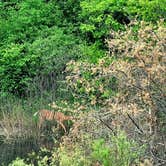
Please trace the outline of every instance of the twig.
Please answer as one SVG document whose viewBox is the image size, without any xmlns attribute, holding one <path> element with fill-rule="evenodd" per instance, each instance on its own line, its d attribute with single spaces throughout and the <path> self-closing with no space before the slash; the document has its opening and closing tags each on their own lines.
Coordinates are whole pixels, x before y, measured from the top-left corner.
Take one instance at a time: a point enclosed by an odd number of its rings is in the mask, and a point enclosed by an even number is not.
<svg viewBox="0 0 166 166">
<path fill-rule="evenodd" d="M 150 152 L 153 158 L 158 160 L 159 161 L 166 163 L 166 160 L 160 158 L 154 155 L 154 154 L 151 148 Z"/>
<path fill-rule="evenodd" d="M 114 136 L 116 135 L 116 134 L 112 128 L 100 118 L 99 119 L 105 126 L 111 130 Z"/>
<path fill-rule="evenodd" d="M 141 133 L 145 133 L 143 131 L 139 126 L 129 114 L 127 112 L 127 115 L 129 118 L 137 128 Z"/>
</svg>

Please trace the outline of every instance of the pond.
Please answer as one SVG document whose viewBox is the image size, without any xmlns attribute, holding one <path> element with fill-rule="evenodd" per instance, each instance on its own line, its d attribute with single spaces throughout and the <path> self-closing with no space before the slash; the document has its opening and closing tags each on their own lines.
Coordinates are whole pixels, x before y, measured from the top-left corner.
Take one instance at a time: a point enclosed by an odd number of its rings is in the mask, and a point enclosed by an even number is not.
<svg viewBox="0 0 166 166">
<path fill-rule="evenodd" d="M 1 134 L 0 139 L 0 165 L 2 165 L 6 166 L 13 160 L 17 157 L 19 157 L 23 158 L 27 156 L 27 154 L 33 151 L 38 152 L 40 147 L 36 139 L 32 137 L 30 138 L 16 138 L 8 140 L 6 140 Z"/>
<path fill-rule="evenodd" d="M 58 131 L 55 131 L 55 132 L 51 130 L 51 125 L 46 125 L 44 129 L 40 132 L 39 132 L 35 134 L 29 135 L 22 136 L 24 135 L 19 136 L 18 132 L 16 132 L 17 134 L 10 135 L 9 138 L 6 138 L 6 134 L 2 128 L 0 126 L 0 166 L 6 166 L 18 157 L 26 159 L 31 152 L 36 152 L 37 155 L 41 147 L 44 147 L 48 149 L 52 149 L 55 146 L 59 146 L 59 143 L 55 142 L 54 143 L 55 139 L 59 142 L 64 133 L 63 132 L 62 130 Z"/>
</svg>

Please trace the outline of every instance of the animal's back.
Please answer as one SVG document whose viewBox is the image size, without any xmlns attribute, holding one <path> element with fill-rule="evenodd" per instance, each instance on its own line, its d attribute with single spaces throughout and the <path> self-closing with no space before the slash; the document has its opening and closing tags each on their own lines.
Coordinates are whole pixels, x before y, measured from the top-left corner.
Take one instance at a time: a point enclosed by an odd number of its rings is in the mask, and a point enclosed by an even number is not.
<svg viewBox="0 0 166 166">
<path fill-rule="evenodd" d="M 53 120 L 53 116 L 54 112 L 49 110 L 43 109 L 44 110 L 40 110 L 39 113 L 39 117 L 43 119 L 49 120 Z"/>
<path fill-rule="evenodd" d="M 66 117 L 63 113 L 59 112 L 55 112 L 54 115 L 54 119 L 58 121 L 62 121 L 62 123 L 65 119 L 66 121 Z"/>
</svg>

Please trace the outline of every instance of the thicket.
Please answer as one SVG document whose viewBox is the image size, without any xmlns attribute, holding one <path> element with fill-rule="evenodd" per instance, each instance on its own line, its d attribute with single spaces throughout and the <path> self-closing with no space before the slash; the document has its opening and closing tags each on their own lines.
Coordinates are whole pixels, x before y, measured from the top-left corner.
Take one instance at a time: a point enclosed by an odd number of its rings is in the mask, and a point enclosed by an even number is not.
<svg viewBox="0 0 166 166">
<path fill-rule="evenodd" d="M 61 1 L 57 0 L 2 0 L 0 4 L 0 106 L 1 115 L 0 128 L 4 132 L 2 141 L 0 136 L 0 146 L 3 147 L 4 143 L 8 143 L 15 142 L 19 144 L 18 140 L 30 138 L 32 144 L 36 142 L 36 146 L 53 146 L 52 142 L 55 141 L 55 150 L 42 150 L 37 153 L 30 153 L 28 157 L 24 160 L 17 159 L 10 165 L 25 165 L 29 164 L 48 165 L 105 165 L 140 165 L 165 164 L 164 144 L 165 130 L 165 75 L 165 57 L 164 57 L 166 37 L 165 26 L 166 6 L 165 0 L 161 1 L 155 0 L 102 0 L 65 0 Z M 53 109 L 70 115 L 74 117 L 74 121 L 65 123 L 68 133 L 62 137 L 64 133 L 56 127 L 52 128 L 51 123 L 45 123 L 44 130 L 36 132 L 37 128 L 37 121 L 32 114 L 38 110 L 44 108 Z M 53 108 L 48 103 L 55 101 L 57 105 Z M 5 150 L 3 156 L 7 155 Z"/>
<path fill-rule="evenodd" d="M 97 139 L 91 140 L 93 139 L 83 138 L 89 143 L 86 143 L 86 149 L 78 144 L 74 145 L 72 149 L 66 148 L 62 146 L 58 149 L 55 148 L 55 149 L 51 151 L 45 149 L 41 149 L 40 156 L 36 157 L 37 165 L 42 166 L 48 165 L 73 166 L 87 166 L 94 165 L 115 166 L 113 165 L 122 166 L 120 165 L 128 166 L 132 160 L 133 164 L 143 151 L 143 147 L 140 148 L 134 141 L 130 142 L 124 134 L 125 133 L 120 133 L 119 135 L 115 137 L 113 135 L 109 142 L 106 143 L 104 139 Z M 26 164 L 23 160 L 19 159 L 14 160 L 9 166 L 15 166 L 19 165 L 26 166 L 31 165 L 31 166 L 35 165 L 33 163 L 29 164 Z M 34 152 L 31 156 L 31 157 L 36 155 Z M 43 156 L 44 153 L 48 155 Z M 135 149 L 135 151 L 132 150 Z"/>
<path fill-rule="evenodd" d="M 64 68 L 66 62 L 72 58 L 76 58 L 80 52 L 76 45 L 77 41 L 75 37 L 71 35 L 73 34 L 67 35 L 65 34 L 63 28 L 61 30 L 58 26 L 63 23 L 61 23 L 62 17 L 63 16 L 62 11 L 58 9 L 59 7 L 53 3 L 46 3 L 40 0 L 31 0 L 33 1 L 25 0 L 27 1 L 15 2 L 1 2 L 1 19 L 0 32 L 1 36 L 0 67 L 0 78 L 1 92 L 7 92 L 16 93 L 19 95 L 25 95 L 25 89 L 35 76 L 44 75 L 45 82 L 50 77 L 51 73 L 54 73 L 53 77 L 61 73 Z"/>
<path fill-rule="evenodd" d="M 95 42 L 99 42 L 104 41 L 107 36 L 108 38 L 110 28 L 117 31 L 118 30 L 123 30 L 125 29 L 125 25 L 128 25 L 137 15 L 137 20 L 140 21 L 140 20 L 151 21 L 155 22 L 161 18 L 165 18 L 166 14 L 166 8 L 164 2 L 165 1 L 158 1 L 154 0 L 150 1 L 139 0 L 141 1 L 133 0 L 129 1 L 123 0 L 117 1 L 119 0 L 103 0 L 105 1 L 94 0 L 88 1 L 90 0 L 84 0 L 82 1 L 81 2 L 81 10 L 82 8 L 80 15 L 81 20 L 80 29 L 81 31 L 88 40 L 94 43 Z"/>
<path fill-rule="evenodd" d="M 45 73 L 45 68 L 50 72 L 58 72 L 65 67 L 64 65 L 72 55 L 70 55 L 71 49 L 76 49 L 76 52 L 72 53 L 74 57 L 77 52 L 80 56 L 82 54 L 92 62 L 96 62 L 98 58 L 104 56 L 104 52 L 102 50 L 104 47 L 104 40 L 108 37 L 110 28 L 116 30 L 125 29 L 125 25 L 128 25 L 137 15 L 137 20 L 143 20 L 155 22 L 161 18 L 165 18 L 166 9 L 164 1 L 159 1 L 155 0 L 151 1 L 129 1 L 121 0 L 123 1 L 108 0 L 102 1 L 94 0 L 90 1 L 82 0 L 77 1 L 73 0 L 57 1 L 32 0 L 18 1 L 15 0 L 11 1 L 1 1 L 0 4 L 0 76 L 1 93 L 6 91 L 19 94 L 24 95 L 25 91 L 24 90 L 29 82 L 31 82 L 34 77 L 38 75 L 38 71 Z M 58 64 L 59 68 L 53 70 L 50 66 L 50 59 L 53 57 L 60 57 L 65 60 L 62 64 L 58 62 L 62 60 L 57 59 L 54 63 Z M 52 53 L 51 51 L 54 47 L 58 47 L 56 49 L 58 53 Z M 81 43 L 79 52 L 76 48 L 82 39 L 82 45 Z M 38 42 L 42 48 L 35 48 Z M 41 49 L 41 52 L 31 49 Z M 58 39 L 53 41 L 53 36 Z M 46 41 L 48 45 L 42 44 Z M 43 46 L 46 49 L 45 54 Z M 72 35 L 78 36 L 74 38 Z M 49 76 L 44 78 L 47 80 Z M 57 44 L 53 44 L 54 41 Z M 43 65 L 43 59 L 45 60 Z"/>
<path fill-rule="evenodd" d="M 164 144 L 164 140 L 160 137 L 165 138 L 165 129 L 164 125 L 165 113 L 165 100 L 164 96 L 165 92 L 165 73 L 165 42 L 166 38 L 165 27 L 161 21 L 155 26 L 152 24 L 141 22 L 141 28 L 136 32 L 129 28 L 126 32 L 120 32 L 112 31 L 113 39 L 108 40 L 108 46 L 114 59 L 108 55 L 100 60 L 96 65 L 92 64 L 87 61 L 83 62 L 78 61 L 76 62 L 72 61 L 67 64 L 67 71 L 66 81 L 72 90 L 74 97 L 78 100 L 71 104 L 70 101 L 63 101 L 59 107 L 59 102 L 53 104 L 54 108 L 72 114 L 75 119 L 74 123 L 68 135 L 62 137 L 62 141 L 59 148 L 51 151 L 45 150 L 38 155 L 33 153 L 29 156 L 29 160 L 23 163 L 30 163 L 34 164 L 34 157 L 39 166 L 48 164 L 57 165 L 102 165 L 106 166 L 115 165 L 123 166 L 134 165 L 153 165 L 165 163 Z M 104 78 L 112 78 L 114 75 L 117 92 L 113 95 L 102 97 L 105 91 L 112 90 L 113 86 L 109 87 Z M 100 83 L 101 87 L 94 85 L 94 78 L 102 78 L 103 82 Z M 18 159 L 12 163 L 22 162 L 24 161 Z M 93 95 L 98 97 L 93 101 Z M 94 73 L 96 77 L 93 78 Z"/>
<path fill-rule="evenodd" d="M 110 31 L 113 38 L 108 40 L 109 52 L 111 56 L 100 59 L 98 63 L 94 65 L 86 61 L 84 62 L 73 62 L 68 63 L 69 75 L 65 78 L 69 86 L 72 90 L 74 96 L 85 105 L 85 103 L 90 106 L 91 110 L 95 110 L 95 112 L 87 114 L 84 118 L 81 114 L 80 126 L 78 127 L 77 134 L 71 135 L 71 141 L 74 137 L 79 140 L 81 139 L 81 135 L 88 133 L 92 136 L 106 137 L 109 135 L 106 130 L 102 128 L 102 124 L 112 133 L 116 135 L 118 129 L 124 130 L 131 137 L 141 143 L 143 139 L 148 140 L 143 143 L 147 144 L 147 152 L 153 161 L 154 165 L 161 162 L 162 159 L 165 164 L 163 150 L 164 146 L 156 146 L 156 142 L 159 142 L 161 136 L 165 137 L 165 109 L 166 105 L 165 98 L 165 71 L 165 40 L 166 42 L 165 27 L 162 21 L 155 25 L 149 23 L 141 22 L 140 29 L 136 31 L 129 27 L 126 32 L 122 32 Z M 112 85 L 108 80 L 114 78 L 114 86 L 109 87 L 108 85 Z M 115 95 L 111 95 L 106 92 L 114 90 Z M 98 79 L 102 80 L 98 86 Z M 96 80 L 96 84 L 94 84 L 94 80 Z M 147 141 L 151 139 L 150 143 Z M 105 93 L 110 95 L 104 95 Z M 88 126 L 92 126 L 89 129 Z M 157 148 L 157 151 L 153 150 Z"/>
</svg>

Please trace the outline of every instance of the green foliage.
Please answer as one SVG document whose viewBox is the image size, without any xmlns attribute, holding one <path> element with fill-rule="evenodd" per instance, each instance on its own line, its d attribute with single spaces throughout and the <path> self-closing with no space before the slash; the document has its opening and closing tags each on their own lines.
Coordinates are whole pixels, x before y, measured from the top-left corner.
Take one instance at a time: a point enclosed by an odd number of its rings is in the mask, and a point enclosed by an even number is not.
<svg viewBox="0 0 166 166">
<path fill-rule="evenodd" d="M 127 1 L 126 11 L 132 16 L 137 16 L 139 20 L 150 21 L 155 22 L 160 20 L 161 19 L 165 19 L 166 17 L 166 1 L 164 0 L 161 1 L 157 0 L 138 0 L 140 1 L 134 0 L 129 0 L 131 1 Z"/>
<path fill-rule="evenodd" d="M 113 137 L 112 140 L 113 144 L 115 144 L 115 150 L 118 155 L 112 160 L 116 163 L 119 163 L 116 165 L 122 166 L 120 165 L 129 166 L 132 160 L 132 162 L 133 162 L 137 160 L 138 160 L 139 156 L 141 156 L 144 152 L 145 149 L 143 145 L 141 146 L 140 146 L 135 142 L 132 140 L 129 141 L 127 138 L 127 136 L 123 133 L 121 131 L 117 137 Z M 115 152 L 111 153 L 114 154 L 115 154 Z"/>
<path fill-rule="evenodd" d="M 0 61 L 0 74 L 1 82 L 0 80 L 1 90 L 4 91 L 9 91 L 11 92 L 16 89 L 20 89 L 28 80 L 27 76 L 26 78 L 27 73 L 26 72 L 26 68 L 28 68 L 27 63 L 32 60 L 31 57 L 26 56 L 25 58 L 23 51 L 24 47 L 24 45 L 12 44 L 9 45 L 5 47 L 7 48 L 0 50 L 0 56 L 1 54 Z"/>
<path fill-rule="evenodd" d="M 128 166 L 132 163 L 136 163 L 138 162 L 140 157 L 144 154 L 144 146 L 140 146 L 135 142 L 127 139 L 126 135 L 122 132 L 121 132 L 116 136 L 112 136 L 111 140 L 107 141 L 104 139 L 96 139 L 90 140 L 88 136 L 84 136 L 84 141 L 86 141 L 85 145 L 81 145 L 81 142 L 73 142 L 72 145 L 61 145 L 58 149 L 56 148 L 52 150 L 42 149 L 41 150 L 38 154 L 34 153 L 31 154 L 29 159 L 26 160 L 31 163 L 37 162 L 39 166 L 44 166 L 48 164 L 52 165 L 69 166 L 89 166 L 93 164 L 97 163 L 104 166 L 116 166 L 114 165 L 121 166 Z M 26 164 L 22 161 L 24 160 L 18 160 L 18 159 L 12 163 L 19 162 Z"/>
<path fill-rule="evenodd" d="M 64 0 L 62 1 L 56 0 L 53 1 L 58 5 L 60 10 L 63 11 L 63 18 L 64 18 L 63 22 L 64 20 L 63 24 L 67 23 L 67 25 L 70 21 L 70 23 L 79 24 L 77 23 L 78 21 L 78 15 L 80 12 L 80 1 L 82 0 Z"/>
<path fill-rule="evenodd" d="M 39 64 L 38 65 L 40 71 L 47 73 L 51 72 L 55 72 L 60 73 L 64 67 L 67 62 L 72 58 L 74 59 L 79 57 L 80 55 L 80 51 L 78 47 L 76 45 L 76 38 L 75 38 L 71 35 L 65 35 L 61 29 L 55 27 L 55 28 L 51 30 L 53 31 L 52 34 L 47 37 L 40 38 L 34 41 L 29 49 L 29 51 L 33 56 L 38 57 Z"/>
<path fill-rule="evenodd" d="M 112 72 L 112 64 L 114 60 L 114 59 L 109 57 L 105 57 L 101 59 L 100 59 L 98 63 L 96 64 L 92 64 L 87 62 L 83 62 L 77 61 L 79 62 L 72 61 L 67 64 L 66 72 L 70 73 L 66 76 L 66 81 L 68 85 L 68 86 L 72 91 L 74 96 L 82 101 L 86 103 L 86 102 L 91 103 L 91 105 L 101 104 L 105 104 L 103 102 L 104 99 L 108 99 L 113 96 L 116 95 L 118 89 L 117 88 L 118 82 L 116 78 Z"/>
<path fill-rule="evenodd" d="M 143 146 L 141 147 L 140 147 L 133 141 L 129 141 L 124 133 L 120 132 L 117 136 L 113 136 L 111 139 L 110 146 L 108 146 L 104 140 L 105 139 L 99 139 L 94 141 L 92 148 L 92 154 L 91 154 L 93 159 L 100 162 L 103 166 L 115 166 L 113 165 L 120 166 L 128 166 L 132 163 L 130 162 L 135 162 L 143 152 L 144 150 Z"/>
<path fill-rule="evenodd" d="M 0 83 L 1 87 L 1 91 L 16 92 L 19 94 L 22 94 L 27 86 L 34 76 L 41 75 L 39 76 L 45 75 L 44 82 L 50 75 L 48 74 L 54 73 L 54 77 L 64 69 L 66 63 L 72 58 L 76 58 L 81 54 L 77 46 L 75 46 L 75 38 L 71 35 L 67 35 L 63 34 L 63 31 L 55 27 L 53 28 L 51 34 L 48 30 L 48 37 L 42 36 L 34 41 L 32 44 L 27 43 L 25 44 L 10 44 L 7 48 L 7 46 L 0 51 L 0 76 L 1 80 Z M 57 78 L 53 78 L 54 80 Z"/>
<path fill-rule="evenodd" d="M 115 7 L 118 8 L 118 6 L 116 6 L 116 2 L 113 2 L 109 0 L 100 1 L 96 0 L 88 1 L 89 0 L 85 0 L 81 2 L 81 6 L 82 10 L 80 16 L 83 21 L 82 22 L 80 26 L 81 33 L 82 32 L 85 36 L 85 37 L 89 39 L 89 41 L 92 41 L 97 39 L 98 40 L 102 38 L 107 35 L 110 29 L 110 27 L 117 30 L 123 27 L 122 26 L 122 25 L 115 21 L 112 15 L 112 11 L 113 12 L 116 10 Z M 114 8 L 111 8 L 112 5 Z"/>
<path fill-rule="evenodd" d="M 95 63 L 94 64 L 98 62 L 99 59 L 105 56 L 105 51 L 101 49 L 98 48 L 101 46 L 99 42 L 98 44 L 96 41 L 96 43 L 89 45 L 88 44 L 84 44 L 80 45 L 80 49 L 82 50 L 83 54 L 82 60 L 84 60 L 82 61 L 86 60 L 91 63 Z"/>
<path fill-rule="evenodd" d="M 14 5 L 9 8 L 11 10 L 7 10 L 5 18 L 3 12 L 2 13 L 0 18 L 1 22 L 0 27 L 0 41 L 2 42 L 9 43 L 11 42 L 22 43 L 26 41 L 32 41 L 39 35 L 42 30 L 48 27 L 52 27 L 54 25 L 59 25 L 61 21 L 61 13 L 56 6 L 51 3 L 47 3 L 47 4 L 42 0 L 24 0 L 26 1 L 16 2 L 15 1 Z M 10 4 L 10 2 L 1 2 L 1 8 L 6 10 L 6 6 Z"/>
<path fill-rule="evenodd" d="M 22 159 L 16 158 L 18 159 L 14 160 L 11 164 L 8 165 L 11 166 L 33 166 L 31 165 L 25 164 L 24 160 Z"/>
<path fill-rule="evenodd" d="M 139 0 L 141 1 L 135 0 L 102 0 L 104 1 L 96 0 L 82 0 L 81 3 L 81 9 L 82 9 L 80 14 L 81 22 L 80 29 L 86 39 L 87 39 L 91 42 L 98 41 L 103 41 L 103 40 L 109 33 L 110 29 L 116 30 L 124 30 L 125 26 L 124 25 L 129 23 L 132 19 L 137 16 L 138 20 L 152 21 L 155 22 L 161 18 L 165 18 L 166 16 L 166 5 L 165 0 L 161 1 L 155 0 L 150 1 L 148 0 Z"/>
<path fill-rule="evenodd" d="M 62 149 L 61 147 L 59 154 L 60 160 L 59 164 L 61 165 L 59 166 L 72 166 L 70 165 L 75 166 L 89 166 L 90 164 L 90 159 L 89 161 L 88 156 L 85 155 L 85 152 L 81 147 L 77 146 L 73 149 L 75 150 L 70 153 L 72 154 L 69 154 L 69 151 L 63 147 Z"/>
<path fill-rule="evenodd" d="M 51 1 L 47 3 L 46 1 L 40 0 L 26 0 L 24 1 L 20 1 L 0 2 L 0 67 L 0 83 L 1 87 L 0 89 L 3 94 L 7 92 L 11 92 L 20 95 L 24 95 L 25 89 L 32 80 L 36 76 L 40 75 L 40 79 L 42 76 L 45 82 L 46 82 L 48 78 L 53 73 L 52 78 L 55 83 L 57 73 L 61 73 L 65 66 L 65 64 L 69 59 L 77 57 L 80 52 L 76 45 L 77 41 L 72 35 L 67 35 L 63 33 L 66 31 L 59 28 L 56 26 L 66 26 L 68 25 L 63 23 L 64 14 L 62 10 L 62 4 Z M 75 3 L 71 1 L 70 3 L 68 4 Z"/>
<path fill-rule="evenodd" d="M 111 165 L 110 156 L 110 151 L 109 147 L 106 146 L 105 143 L 104 139 L 98 139 L 100 140 L 95 140 L 92 147 L 93 150 L 91 156 L 92 154 L 92 158 L 100 162 L 101 163 L 103 163 L 101 164 L 105 166 L 109 166 Z"/>
<path fill-rule="evenodd" d="M 6 91 L 19 94 L 24 93 L 23 90 L 27 85 L 38 73 L 56 73 L 64 69 L 65 64 L 69 59 L 74 58 L 78 55 L 80 55 L 80 51 L 77 47 L 73 49 L 73 45 L 80 43 L 71 35 L 68 36 L 63 33 L 69 34 L 73 33 L 77 35 L 83 34 L 86 41 L 94 43 L 91 45 L 82 44 L 81 49 L 85 58 L 91 62 L 96 63 L 98 59 L 104 56 L 103 47 L 104 38 L 108 35 L 110 29 L 116 29 L 114 30 L 124 29 L 124 23 L 128 18 L 128 16 L 132 18 L 137 15 L 140 20 L 157 21 L 160 17 L 164 19 L 165 13 L 165 6 L 164 2 L 155 0 L 151 1 L 138 1 L 134 0 L 130 1 L 120 0 L 122 1 L 108 0 L 101 1 L 95 0 L 88 1 L 86 0 L 75 1 L 77 0 L 63 1 L 25 0 L 26 1 L 18 0 L 14 0 L 9 2 L 5 1 L 0 1 L 0 71 L 0 79 L 1 91 L 5 92 Z M 43 77 L 49 78 L 47 74 Z"/>
</svg>

